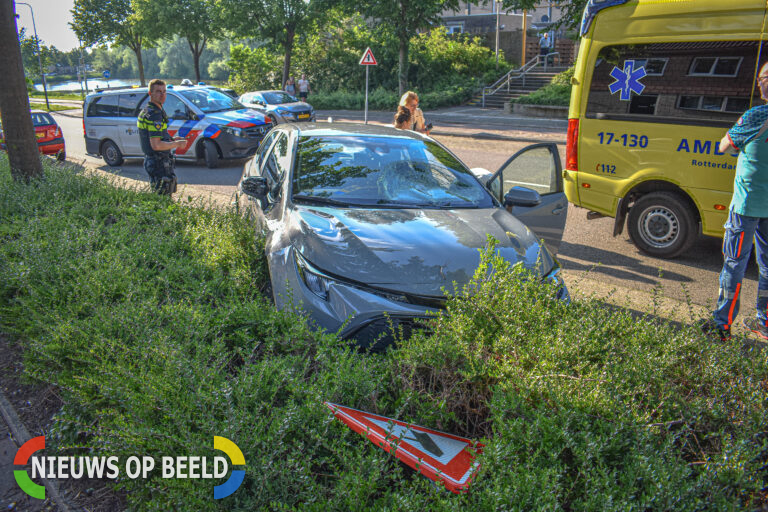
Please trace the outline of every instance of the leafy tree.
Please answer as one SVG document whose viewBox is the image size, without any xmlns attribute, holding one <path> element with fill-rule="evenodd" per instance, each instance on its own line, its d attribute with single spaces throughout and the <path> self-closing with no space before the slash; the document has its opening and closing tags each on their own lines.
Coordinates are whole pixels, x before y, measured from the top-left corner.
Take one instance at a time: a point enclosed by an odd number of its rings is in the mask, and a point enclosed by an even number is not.
<svg viewBox="0 0 768 512">
<path fill-rule="evenodd" d="M 142 13 L 134 10 L 131 0 L 75 0 L 72 11 L 73 21 L 69 24 L 73 30 L 86 47 L 112 43 L 130 48 L 136 56 L 140 81 L 142 86 L 146 85 L 142 55 L 142 47 L 151 46 L 157 38 L 151 30 L 154 26 L 152 20 L 142 19 Z"/>
<path fill-rule="evenodd" d="M 4 135 L 11 171 L 14 179 L 27 182 L 34 178 L 42 177 L 42 167 L 38 151 L 36 138 L 29 110 L 28 94 L 24 77 L 21 52 L 17 30 L 14 5 L 13 0 L 0 0 L 0 67 L 3 71 L 4 83 L 0 90 L 0 108 Z"/>
<path fill-rule="evenodd" d="M 290 73 L 292 53 L 297 35 L 302 35 L 309 32 L 314 23 L 322 19 L 338 0 L 215 0 L 227 28 L 239 36 L 265 39 L 282 49 L 284 57 L 283 63 L 282 84 L 286 82 Z"/>
<path fill-rule="evenodd" d="M 441 15 L 446 9 L 459 10 L 459 0 L 363 0 L 362 2 L 354 0 L 345 0 L 347 6 L 351 9 L 357 9 L 362 14 L 389 26 L 397 36 L 399 53 L 398 70 L 399 93 L 403 94 L 408 88 L 408 57 L 410 40 L 421 29 L 428 28 L 439 23 Z"/>
<path fill-rule="evenodd" d="M 208 42 L 220 33 L 220 19 L 217 14 L 213 0 L 176 0 L 172 2 L 162 2 L 155 0 L 133 0 L 134 9 L 141 14 L 143 19 L 147 20 L 150 25 L 150 31 L 155 34 L 167 36 L 178 35 L 186 40 L 193 57 L 195 78 L 197 83 L 201 80 L 200 67 L 200 58 Z"/>
</svg>

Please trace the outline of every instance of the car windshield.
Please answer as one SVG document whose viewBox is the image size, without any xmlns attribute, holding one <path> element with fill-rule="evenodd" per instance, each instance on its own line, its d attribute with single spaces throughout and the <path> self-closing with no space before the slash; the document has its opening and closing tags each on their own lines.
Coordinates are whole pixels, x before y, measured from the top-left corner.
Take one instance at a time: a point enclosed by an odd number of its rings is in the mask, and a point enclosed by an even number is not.
<svg viewBox="0 0 768 512">
<path fill-rule="evenodd" d="M 179 91 L 180 94 L 203 112 L 208 113 L 242 109 L 245 107 L 235 99 L 219 91 L 205 88 L 207 89 L 196 89 Z"/>
<path fill-rule="evenodd" d="M 264 92 L 263 96 L 267 104 L 280 104 L 297 102 L 298 99 L 286 93 L 282 92 Z"/>
<path fill-rule="evenodd" d="M 304 136 L 299 139 L 297 165 L 292 180 L 293 201 L 306 203 L 356 207 L 425 208 L 487 208 L 494 205 L 488 192 L 483 188 L 466 167 L 444 148 L 435 142 L 403 137 L 342 136 Z"/>
<path fill-rule="evenodd" d="M 31 113 L 33 124 L 36 127 L 54 125 L 56 124 L 52 117 L 46 113 Z"/>
</svg>

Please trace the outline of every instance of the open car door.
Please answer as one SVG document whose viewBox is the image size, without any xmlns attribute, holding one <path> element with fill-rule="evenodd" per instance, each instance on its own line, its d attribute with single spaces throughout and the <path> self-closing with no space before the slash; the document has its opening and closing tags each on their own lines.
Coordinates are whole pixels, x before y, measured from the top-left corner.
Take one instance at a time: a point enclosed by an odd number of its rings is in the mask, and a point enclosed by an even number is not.
<svg viewBox="0 0 768 512">
<path fill-rule="evenodd" d="M 522 187 L 534 190 L 540 194 L 541 202 L 535 206 L 516 206 L 510 211 L 540 237 L 544 239 L 548 248 L 552 254 L 557 254 L 566 223 L 568 202 L 563 190 L 562 166 L 556 144 L 552 143 L 538 143 L 526 147 L 516 153 L 503 164 L 486 182 L 491 193 L 503 204 L 505 195 L 514 187 Z"/>
</svg>

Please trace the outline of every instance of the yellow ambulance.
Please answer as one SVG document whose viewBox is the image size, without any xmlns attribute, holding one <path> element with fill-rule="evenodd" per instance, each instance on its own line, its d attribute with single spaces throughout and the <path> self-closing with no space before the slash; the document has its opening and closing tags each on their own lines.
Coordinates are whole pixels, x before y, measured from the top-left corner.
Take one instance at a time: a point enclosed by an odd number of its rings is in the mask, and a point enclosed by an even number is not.
<svg viewBox="0 0 768 512">
<path fill-rule="evenodd" d="M 569 117 L 564 185 L 569 202 L 589 210 L 588 217 L 614 216 L 614 236 L 622 232 L 625 222 L 630 238 L 641 251 L 661 258 L 673 258 L 685 252 L 700 233 L 721 237 L 732 193 L 736 156 L 718 152 L 718 142 L 746 109 L 763 103 L 754 79 L 761 63 L 768 61 L 766 46 L 766 0 L 589 0 L 581 25 L 582 38 L 574 75 Z"/>
</svg>

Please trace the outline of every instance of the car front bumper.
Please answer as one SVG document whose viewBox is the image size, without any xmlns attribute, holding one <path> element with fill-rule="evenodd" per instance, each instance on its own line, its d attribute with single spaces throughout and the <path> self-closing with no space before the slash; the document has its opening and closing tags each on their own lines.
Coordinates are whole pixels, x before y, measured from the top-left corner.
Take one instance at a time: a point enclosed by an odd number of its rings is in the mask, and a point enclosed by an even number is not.
<svg viewBox="0 0 768 512">
<path fill-rule="evenodd" d="M 270 269 L 275 303 L 279 310 L 294 305 L 299 306 L 316 326 L 338 334 L 341 339 L 353 341 L 361 348 L 377 350 L 385 348 L 398 338 L 407 339 L 414 329 L 425 328 L 427 319 L 436 315 L 442 308 L 445 297 L 425 297 L 423 301 L 431 306 L 393 299 L 389 297 L 406 297 L 396 292 L 388 293 L 334 280 L 328 287 L 326 298 L 321 297 L 308 288 L 300 274 L 294 248 L 288 248 L 270 258 Z M 553 282 L 556 289 L 555 298 L 570 303 L 570 295 L 561 275 L 561 269 L 557 263 L 541 281 Z"/>
</svg>

